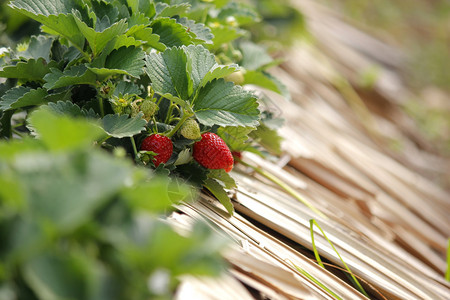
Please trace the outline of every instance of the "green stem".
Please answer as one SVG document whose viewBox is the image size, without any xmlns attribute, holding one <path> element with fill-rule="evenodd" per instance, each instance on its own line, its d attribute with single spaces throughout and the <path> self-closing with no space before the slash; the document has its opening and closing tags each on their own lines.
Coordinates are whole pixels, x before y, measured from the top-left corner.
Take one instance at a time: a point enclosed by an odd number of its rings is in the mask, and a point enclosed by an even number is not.
<svg viewBox="0 0 450 300">
<path fill-rule="evenodd" d="M 185 121 L 193 115 L 194 114 L 190 113 L 184 112 L 183 116 L 182 117 L 179 121 L 175 126 L 166 136 L 170 138 L 172 135 L 176 133 Z"/>
<path fill-rule="evenodd" d="M 104 109 L 103 98 L 101 97 L 99 97 L 99 105 L 101 116 L 102 117 L 104 117 Z"/>
<path fill-rule="evenodd" d="M 12 131 L 14 133 L 19 136 L 19 137 L 24 138 L 24 134 L 13 128 Z"/>
<path fill-rule="evenodd" d="M 135 158 L 136 159 L 138 155 L 138 153 L 136 145 L 134 138 L 135 137 L 130 137 L 131 142 Z"/>
<path fill-rule="evenodd" d="M 325 219 L 329 219 L 321 212 L 308 201 L 302 197 L 292 188 L 280 180 L 280 179 L 273 175 L 255 166 L 249 164 L 237 158 L 236 159 L 236 160 L 245 166 L 252 168 L 253 170 L 267 179 L 271 181 L 287 192 L 289 194 L 299 201 L 305 205 L 318 215 Z"/>
<path fill-rule="evenodd" d="M 170 119 L 174 108 L 175 104 L 173 104 L 172 100 L 171 103 L 169 107 L 168 112 L 166 116 L 165 123 L 168 124 L 169 124 Z"/>
<path fill-rule="evenodd" d="M 107 136 L 99 141 L 98 142 L 99 145 L 101 145 L 112 136 L 107 135 Z"/>
</svg>

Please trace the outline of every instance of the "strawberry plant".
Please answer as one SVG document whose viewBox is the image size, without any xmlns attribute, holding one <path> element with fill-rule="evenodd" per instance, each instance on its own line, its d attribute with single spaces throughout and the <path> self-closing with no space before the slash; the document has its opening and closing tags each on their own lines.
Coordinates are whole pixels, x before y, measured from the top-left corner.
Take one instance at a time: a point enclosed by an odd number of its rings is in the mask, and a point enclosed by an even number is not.
<svg viewBox="0 0 450 300">
<path fill-rule="evenodd" d="M 230 201 L 223 190 L 226 186 L 223 177 L 231 180 L 228 175 L 217 176 L 207 165 L 219 166 L 222 162 L 200 163 L 192 157 L 194 143 L 199 141 L 201 132 L 218 134 L 232 151 L 252 151 L 262 154 L 265 149 L 277 154 L 279 143 L 275 131 L 270 129 L 267 114 L 261 114 L 264 100 L 251 91 L 233 82 L 233 75 L 243 76 L 243 84 L 258 84 L 287 96 L 281 83 L 266 72 L 267 68 L 278 63 L 267 54 L 264 48 L 248 40 L 248 31 L 239 26 L 248 26 L 259 19 L 257 12 L 247 5 L 233 1 L 91 1 L 14 0 L 10 2 L 9 7 L 42 24 L 40 33 L 15 48 L 8 48 L 2 53 L 0 75 L 7 80 L 1 84 L 0 119 L 0 133 L 3 139 L 33 134 L 33 128 L 27 126 L 29 113 L 41 106 L 57 114 L 88 118 L 99 121 L 107 136 L 97 142 L 101 147 L 111 151 L 118 147 L 123 148 L 137 163 L 191 182 L 195 186 L 208 188 L 232 212 Z M 172 149 L 161 150 L 164 156 L 147 147 L 150 136 L 160 136 L 170 140 Z M 223 169 L 229 171 L 233 166 L 229 163 Z"/>
<path fill-rule="evenodd" d="M 215 275 L 224 267 L 218 253 L 224 243 L 201 225 L 197 225 L 190 236 L 181 236 L 155 217 L 169 210 L 172 204 L 181 201 L 193 201 L 197 189 L 206 188 L 233 214 L 233 207 L 226 191 L 237 186 L 228 172 L 234 167 L 231 152 L 251 151 L 263 155 L 279 152 L 279 139 L 276 134 L 276 119 L 269 108 L 271 102 L 242 85 L 258 85 L 288 97 L 284 86 L 266 70 L 279 62 L 268 55 L 265 48 L 251 41 L 249 27 L 261 18 L 250 5 L 236 1 L 74 0 L 12 0 L 8 9 L 33 21 L 23 21 L 39 33 L 16 44 L 9 38 L 0 50 L 0 235 L 0 279 L 0 294 L 19 299 L 129 299 L 151 297 L 171 298 L 180 274 Z M 155 275 L 155 282 L 164 282 L 163 286 L 155 287 L 150 283 Z M 105 286 L 115 287 L 110 292 Z"/>
</svg>

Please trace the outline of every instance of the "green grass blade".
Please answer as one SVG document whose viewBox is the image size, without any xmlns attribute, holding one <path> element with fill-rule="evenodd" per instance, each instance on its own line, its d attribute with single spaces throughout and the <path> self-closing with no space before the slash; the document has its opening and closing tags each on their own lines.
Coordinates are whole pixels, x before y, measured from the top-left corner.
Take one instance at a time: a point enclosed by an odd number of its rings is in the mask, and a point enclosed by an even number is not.
<svg viewBox="0 0 450 300">
<path fill-rule="evenodd" d="M 367 297 L 369 297 L 362 286 L 349 268 L 340 255 L 336 249 L 333 244 L 328 238 L 325 233 L 319 225 L 314 219 L 310 219 L 310 228 L 312 243 L 314 254 L 318 263 L 321 267 L 325 268 L 325 267 L 321 260 L 316 247 L 314 240 L 314 232 L 313 228 L 315 224 L 319 230 L 320 230 L 322 234 L 331 246 L 332 248 L 338 256 L 341 261 L 353 280 L 357 287 L 359 291 L 365 295 Z"/>
<path fill-rule="evenodd" d="M 339 300 L 344 300 L 326 286 L 311 275 L 308 272 L 301 268 L 291 262 L 292 265 L 294 266 L 296 270 L 302 274 L 315 283 L 327 292 L 334 297 Z"/>
</svg>

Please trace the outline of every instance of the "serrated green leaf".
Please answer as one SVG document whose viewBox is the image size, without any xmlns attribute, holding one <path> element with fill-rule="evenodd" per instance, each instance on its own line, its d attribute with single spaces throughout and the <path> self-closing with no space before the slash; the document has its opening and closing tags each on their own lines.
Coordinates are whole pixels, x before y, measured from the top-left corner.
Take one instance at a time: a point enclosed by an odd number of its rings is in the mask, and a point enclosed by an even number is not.
<svg viewBox="0 0 450 300">
<path fill-rule="evenodd" d="M 71 15 L 72 9 L 76 9 L 78 8 L 75 1 L 56 0 L 51 2 L 44 0 L 15 0 L 10 3 L 11 7 L 18 10 L 25 15 L 37 21 L 54 32 L 65 37 L 75 45 L 78 49 L 82 49 L 84 44 L 84 38 L 75 22 L 73 15 Z"/>
<path fill-rule="evenodd" d="M 241 87 L 230 82 L 226 82 L 222 79 L 218 79 L 210 82 L 200 89 L 198 94 L 193 103 L 193 108 L 196 116 L 200 123 L 209 126 L 217 125 L 222 126 L 235 126 L 252 127 L 258 125 L 259 114 L 258 105 L 254 96 L 251 92 L 246 91 Z"/>
<path fill-rule="evenodd" d="M 82 65 L 78 65 L 67 69 L 63 72 L 55 68 L 51 68 L 51 73 L 48 73 L 44 78 L 45 83 L 44 87 L 48 89 L 54 89 L 71 85 L 80 84 L 88 84 L 95 85 L 97 78 L 96 74 L 89 70 L 86 66 Z"/>
<path fill-rule="evenodd" d="M 26 80 L 31 81 L 43 81 L 43 77 L 50 72 L 50 68 L 56 67 L 58 65 L 54 60 L 47 64 L 44 58 L 42 57 L 36 60 L 34 59 L 30 59 L 25 62 L 19 62 L 13 66 L 7 66 L 0 70 L 0 77 L 11 78 L 17 78 Z"/>
<path fill-rule="evenodd" d="M 208 174 L 208 178 L 214 179 L 220 181 L 224 184 L 226 189 L 230 189 L 238 187 L 237 186 L 235 181 L 225 170 L 221 169 L 212 169 L 214 170 L 210 170 Z"/>
<path fill-rule="evenodd" d="M 19 57 L 27 59 L 36 59 L 43 58 L 46 62 L 50 62 L 49 54 L 50 56 L 50 50 L 52 46 L 54 39 L 50 37 L 41 35 L 37 36 L 32 36 L 29 43 L 28 47 L 25 51 L 16 53 Z"/>
<path fill-rule="evenodd" d="M 134 33 L 133 35 L 137 40 L 141 40 L 147 43 L 145 45 L 155 49 L 159 51 L 165 51 L 167 47 L 158 40 L 160 40 L 160 36 L 156 34 L 154 34 L 152 28 L 148 27 L 140 30 Z"/>
<path fill-rule="evenodd" d="M 195 37 L 194 42 L 206 43 L 207 44 L 212 44 L 212 40 L 214 36 L 211 31 L 211 29 L 207 27 L 202 23 L 197 23 L 193 20 L 191 20 L 187 18 L 180 18 L 177 22 L 188 28 L 189 31 L 195 34 Z"/>
<path fill-rule="evenodd" d="M 36 131 L 39 137 L 50 150 L 57 151 L 66 151 L 70 149 L 79 149 L 89 146 L 95 139 L 99 138 L 105 134 L 102 128 L 96 124 L 83 119 L 70 118 L 66 116 L 57 115 L 46 109 L 39 109 L 31 114 L 29 121 L 30 126 Z"/>
<path fill-rule="evenodd" d="M 226 192 L 222 186 L 215 180 L 210 178 L 208 178 L 204 183 L 204 185 L 220 202 L 226 209 L 228 213 L 232 216 L 234 213 L 234 208 L 230 198 L 228 196 Z"/>
<path fill-rule="evenodd" d="M 193 46 L 195 45 L 191 45 L 184 48 L 185 51 L 188 58 L 188 68 L 193 84 L 193 89 L 195 92 L 199 88 L 203 87 L 209 82 L 215 79 L 222 78 L 236 71 L 238 67 L 237 65 L 232 65 L 228 66 L 220 65 L 216 62 L 214 55 L 201 45 Z"/>
<path fill-rule="evenodd" d="M 265 48 L 261 46 L 249 41 L 239 43 L 239 48 L 242 53 L 242 60 L 238 63 L 247 70 L 256 70 L 264 66 L 273 62 L 273 60 L 271 56 L 267 54 L 267 52 Z"/>
<path fill-rule="evenodd" d="M 172 17 L 176 15 L 181 15 L 185 13 L 190 9 L 191 5 L 188 3 L 183 3 L 172 5 L 170 5 L 165 3 L 159 2 L 155 4 L 155 9 L 157 17 Z"/>
<path fill-rule="evenodd" d="M 151 23 L 150 19 L 140 12 L 139 14 L 133 14 L 128 20 L 128 29 L 126 33 L 127 35 L 131 35 L 138 31 L 143 29 L 150 25 Z"/>
<path fill-rule="evenodd" d="M 217 133 L 226 143 L 229 147 L 231 151 L 244 151 L 251 145 L 248 143 L 249 137 L 248 135 L 257 128 L 251 127 L 219 127 Z"/>
<path fill-rule="evenodd" d="M 37 105 L 41 104 L 45 102 L 44 98 L 47 94 L 46 90 L 41 88 L 37 89 L 33 89 L 29 87 L 18 86 L 10 90 L 3 95 L 0 102 L 0 109 L 4 111 L 33 105 Z"/>
<path fill-rule="evenodd" d="M 140 94 L 141 92 L 138 86 L 135 84 L 131 82 L 125 81 L 120 81 L 114 90 L 113 95 L 116 96 L 130 94 Z"/>
<path fill-rule="evenodd" d="M 282 137 L 279 136 L 276 130 L 268 127 L 263 123 L 261 123 L 256 130 L 251 132 L 249 136 L 266 149 L 270 152 L 277 155 L 281 154 L 281 147 Z"/>
<path fill-rule="evenodd" d="M 230 17 L 234 18 L 234 19 L 240 26 L 247 25 L 252 23 L 259 22 L 260 18 L 258 14 L 254 9 L 247 5 L 243 3 L 234 2 L 230 2 L 227 6 L 221 9 L 218 15 L 218 18 L 225 21 Z"/>
<path fill-rule="evenodd" d="M 222 45 L 230 42 L 233 41 L 238 38 L 244 36 L 247 32 L 239 28 L 234 27 L 232 26 L 228 26 L 220 24 L 214 24 L 214 26 L 210 26 L 212 34 L 215 36 L 212 40 L 213 44 L 211 48 L 216 50 L 220 48 Z"/>
<path fill-rule="evenodd" d="M 121 48 L 122 47 L 131 47 L 133 46 L 137 48 L 138 47 L 145 43 L 147 41 L 137 40 L 134 37 L 128 36 L 124 34 L 124 35 L 117 36 L 115 39 L 114 48 L 113 46 L 112 50 Z"/>
<path fill-rule="evenodd" d="M 186 101 L 192 93 L 192 83 L 187 72 L 187 57 L 182 48 L 173 47 L 173 48 L 168 49 L 162 53 L 151 53 L 146 56 L 145 62 L 146 66 L 145 71 L 152 82 L 152 87 L 159 95 L 170 94 Z"/>
<path fill-rule="evenodd" d="M 143 71 L 145 52 L 141 49 L 137 47 L 122 47 L 110 53 L 106 59 L 105 68 L 116 70 L 122 70 L 127 72 L 131 76 L 135 77 L 139 77 L 145 71 Z"/>
<path fill-rule="evenodd" d="M 273 91 L 282 95 L 288 100 L 292 99 L 291 98 L 289 91 L 288 92 L 287 87 L 276 78 L 270 74 L 265 72 L 248 70 L 244 74 L 244 81 L 243 85 L 248 84 L 253 84 Z"/>
<path fill-rule="evenodd" d="M 45 107 L 47 110 L 52 112 L 57 115 L 64 115 L 72 117 L 95 118 L 97 117 L 97 115 L 92 109 L 88 111 L 85 109 L 83 109 L 70 101 L 59 101 L 55 103 L 49 103 L 46 105 L 42 106 L 43 110 Z"/>
<path fill-rule="evenodd" d="M 114 23 L 118 20 L 119 12 L 118 7 L 114 5 L 110 2 L 102 1 L 90 1 L 90 2 L 92 6 L 91 8 L 95 16 L 97 16 L 101 18 L 107 17 L 108 18 L 110 22 Z"/>
<path fill-rule="evenodd" d="M 81 20 L 80 14 L 75 14 L 74 18 L 77 25 L 79 29 L 83 35 L 87 40 L 94 56 L 95 57 L 102 51 L 110 40 L 124 33 L 128 28 L 126 21 L 123 19 L 113 24 L 109 27 L 100 32 L 96 31 Z"/>
<path fill-rule="evenodd" d="M 154 33 L 161 37 L 159 41 L 168 47 L 187 45 L 192 44 L 192 36 L 188 31 L 186 27 L 181 24 L 177 23 L 175 19 L 165 18 L 158 18 L 153 21 L 151 26 Z"/>
<path fill-rule="evenodd" d="M 145 126 L 147 122 L 142 118 L 142 113 L 133 118 L 129 118 L 128 115 L 124 115 L 114 114 L 106 115 L 102 120 L 103 129 L 111 136 L 117 138 L 130 137 L 139 133 L 144 130 L 145 130 Z"/>
</svg>

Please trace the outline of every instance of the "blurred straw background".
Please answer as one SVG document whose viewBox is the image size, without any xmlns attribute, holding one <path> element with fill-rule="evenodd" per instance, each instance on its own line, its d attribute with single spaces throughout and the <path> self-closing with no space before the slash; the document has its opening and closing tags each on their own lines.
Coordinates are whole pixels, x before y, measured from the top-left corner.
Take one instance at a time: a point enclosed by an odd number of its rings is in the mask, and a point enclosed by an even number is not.
<svg viewBox="0 0 450 300">
<path fill-rule="evenodd" d="M 450 299 L 450 285 L 444 278 L 450 225 L 449 92 L 450 87 L 449 58 L 450 36 L 449 6 L 442 1 L 320 1 L 297 0 L 291 2 L 303 17 L 305 29 L 281 55 L 286 61 L 271 72 L 288 86 L 293 101 L 289 102 L 272 93 L 273 107 L 286 121 L 280 132 L 284 139 L 282 158 L 270 161 L 248 154 L 243 160 L 280 179 L 302 198 L 313 204 L 321 213 L 315 213 L 265 177 L 244 165 L 238 165 L 232 173 L 239 185 L 233 196 L 236 213 L 232 218 L 207 194 L 203 194 L 199 203 L 180 205 L 169 221 L 181 230 L 186 230 L 195 219 L 207 220 L 218 232 L 232 239 L 234 245 L 224 254 L 232 269 L 220 279 L 184 278 L 177 299 L 367 299 L 350 280 L 341 260 L 318 228 L 314 227 L 314 245 L 311 240 L 310 219 L 316 220 L 345 262 L 361 283 L 370 299 Z M 318 265 L 313 253 L 315 246 L 325 263 L 325 269 Z"/>
</svg>

